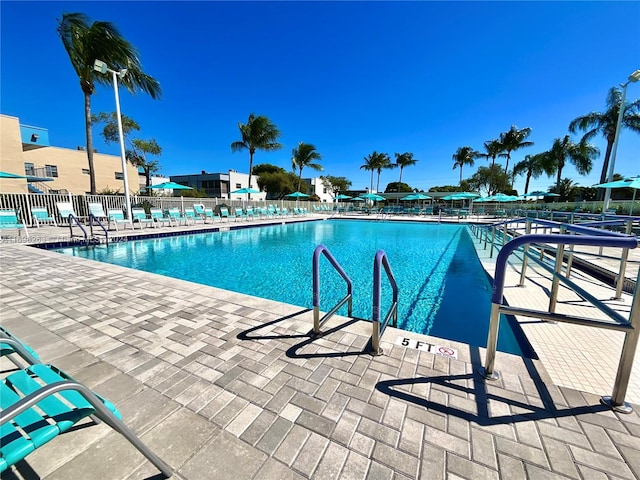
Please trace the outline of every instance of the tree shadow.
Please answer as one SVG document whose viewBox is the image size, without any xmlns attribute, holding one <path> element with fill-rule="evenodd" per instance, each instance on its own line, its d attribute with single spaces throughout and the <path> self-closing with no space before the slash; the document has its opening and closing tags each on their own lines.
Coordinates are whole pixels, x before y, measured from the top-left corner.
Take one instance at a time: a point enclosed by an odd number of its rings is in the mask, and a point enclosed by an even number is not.
<svg viewBox="0 0 640 480">
<path fill-rule="evenodd" d="M 476 423 L 482 426 L 488 426 L 506 424 L 551 418 L 556 418 L 608 411 L 608 407 L 600 404 L 558 408 L 555 403 L 546 385 L 542 380 L 531 359 L 523 358 L 527 370 L 537 389 L 542 406 L 534 405 L 530 403 L 494 393 L 490 393 L 485 379 L 482 372 L 479 349 L 471 349 L 473 370 L 472 374 L 446 375 L 431 377 L 411 378 L 381 381 L 376 384 L 376 389 L 382 393 L 425 408 L 448 415 L 452 415 L 467 421 Z M 477 411 L 473 412 L 418 396 L 400 388 L 413 386 L 418 384 L 438 385 L 474 397 Z M 496 401 L 524 411 L 516 414 L 491 416 L 490 411 L 490 401 Z M 474 383 L 472 388 L 460 384 L 470 380 Z M 495 383 L 497 388 L 504 388 L 501 380 Z M 526 394 L 517 394 L 525 398 Z"/>
</svg>

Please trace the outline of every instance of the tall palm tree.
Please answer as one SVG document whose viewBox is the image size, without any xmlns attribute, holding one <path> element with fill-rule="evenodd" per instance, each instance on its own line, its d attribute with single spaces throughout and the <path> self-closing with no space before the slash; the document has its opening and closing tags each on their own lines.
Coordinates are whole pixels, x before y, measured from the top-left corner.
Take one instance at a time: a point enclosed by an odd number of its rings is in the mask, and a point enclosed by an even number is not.
<svg viewBox="0 0 640 480">
<path fill-rule="evenodd" d="M 298 186 L 297 190 L 300 192 L 302 171 L 304 167 L 308 167 L 320 171 L 324 168 L 318 163 L 313 163 L 322 159 L 322 155 L 318 152 L 313 144 L 308 144 L 303 142 L 299 142 L 298 146 L 292 150 L 292 168 L 294 169 L 299 168 Z"/>
<path fill-rule="evenodd" d="M 384 169 L 391 169 L 395 168 L 395 164 L 391 163 L 389 155 L 386 153 L 380 153 L 376 161 L 377 181 L 376 192 L 379 192 L 379 184 L 381 172 Z"/>
<path fill-rule="evenodd" d="M 481 153 L 480 156 L 492 160 L 491 167 L 495 166 L 495 161 L 497 157 L 506 157 L 506 153 L 503 153 L 503 148 L 501 143 L 498 139 L 495 139 L 484 142 L 485 153 Z"/>
<path fill-rule="evenodd" d="M 500 139 L 499 141 L 505 154 L 504 155 L 506 159 L 505 170 L 508 173 L 508 166 L 512 151 L 531 146 L 535 143 L 525 140 L 531 133 L 531 128 L 527 127 L 519 130 L 515 125 L 512 125 L 509 131 L 500 134 Z"/>
<path fill-rule="evenodd" d="M 159 98 L 161 94 L 161 89 L 157 80 L 143 72 L 137 49 L 121 36 L 115 25 L 109 22 L 98 21 L 91 23 L 88 17 L 82 13 L 64 13 L 58 23 L 57 31 L 78 77 L 84 97 L 86 143 L 90 180 L 90 190 L 92 194 L 96 194 L 96 187 L 93 155 L 94 151 L 91 127 L 91 96 L 95 91 L 95 84 L 112 85 L 112 75 L 103 75 L 93 69 L 95 60 L 102 60 L 112 69 L 116 71 L 127 69 L 127 73 L 118 80 L 132 93 L 142 91 L 155 99 Z"/>
<path fill-rule="evenodd" d="M 545 171 L 549 176 L 556 172 L 556 189 L 559 190 L 563 171 L 567 161 L 573 164 L 579 174 L 584 176 L 592 171 L 593 161 L 599 153 L 598 148 L 591 144 L 582 141 L 577 144 L 570 140 L 569 134 L 563 138 L 556 138 L 553 143 L 552 147 L 549 151 L 542 154 L 541 162 Z"/>
<path fill-rule="evenodd" d="M 574 119 L 569 125 L 569 131 L 574 134 L 579 130 L 585 132 L 581 140 L 587 142 L 593 139 L 596 135 L 600 134 L 604 136 L 607 144 L 600 179 L 600 183 L 607 182 L 607 174 L 617 125 L 617 121 L 621 107 L 622 93 L 620 89 L 614 87 L 609 90 L 606 101 L 606 110 L 603 112 L 592 112 Z M 640 134 L 640 98 L 630 103 L 625 102 L 621 125 L 621 129 L 628 129 Z"/>
<path fill-rule="evenodd" d="M 399 183 L 403 182 L 402 181 L 402 175 L 404 167 L 415 165 L 419 160 L 413 158 L 414 153 L 406 152 L 401 154 L 395 152 L 395 159 L 396 159 L 395 163 L 400 169 Z"/>
<path fill-rule="evenodd" d="M 462 170 L 464 165 L 473 166 L 475 159 L 480 157 L 481 154 L 477 151 L 473 150 L 470 146 L 464 146 L 458 148 L 455 154 L 452 155 L 452 159 L 454 160 L 453 169 L 460 168 L 460 185 L 462 182 Z"/>
<path fill-rule="evenodd" d="M 236 152 L 244 150 L 248 150 L 250 159 L 249 166 L 249 189 L 251 186 L 254 154 L 257 150 L 268 151 L 275 151 L 284 147 L 277 141 L 281 137 L 281 133 L 276 125 L 271 122 L 266 116 L 257 116 L 253 113 L 251 113 L 246 124 L 238 123 L 238 127 L 241 134 L 241 140 L 231 143 L 231 151 Z M 248 198 L 251 198 L 249 193 Z"/>
<path fill-rule="evenodd" d="M 378 185 L 376 191 L 378 191 L 379 185 L 379 179 L 382 168 L 390 168 L 391 162 L 388 154 L 384 153 L 379 153 L 375 150 L 373 153 L 365 157 L 364 156 L 365 163 L 359 168 L 366 170 L 371 171 L 370 190 L 368 191 L 373 192 L 373 175 L 375 171 L 378 171 Z"/>
<path fill-rule="evenodd" d="M 543 163 L 544 154 L 538 154 L 534 155 L 526 155 L 523 160 L 514 165 L 513 170 L 514 177 L 518 175 L 525 174 L 526 176 L 524 192 L 525 196 L 528 192 L 528 189 L 531 177 L 537 178 L 544 172 Z"/>
</svg>

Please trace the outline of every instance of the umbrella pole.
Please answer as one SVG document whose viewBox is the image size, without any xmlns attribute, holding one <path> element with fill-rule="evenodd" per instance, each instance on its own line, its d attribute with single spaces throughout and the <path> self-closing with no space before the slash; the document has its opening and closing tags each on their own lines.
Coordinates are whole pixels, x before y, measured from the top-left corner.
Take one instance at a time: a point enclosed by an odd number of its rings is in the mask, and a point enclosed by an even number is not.
<svg viewBox="0 0 640 480">
<path fill-rule="evenodd" d="M 634 189 L 633 194 L 632 200 L 629 213 L 630 217 L 632 214 L 634 205 L 636 196 L 637 189 Z"/>
</svg>

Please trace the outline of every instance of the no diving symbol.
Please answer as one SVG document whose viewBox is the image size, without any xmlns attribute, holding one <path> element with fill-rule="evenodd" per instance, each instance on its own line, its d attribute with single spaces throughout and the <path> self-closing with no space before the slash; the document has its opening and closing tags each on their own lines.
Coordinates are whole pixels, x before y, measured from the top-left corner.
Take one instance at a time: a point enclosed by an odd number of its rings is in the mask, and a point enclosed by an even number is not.
<svg viewBox="0 0 640 480">
<path fill-rule="evenodd" d="M 456 357 L 456 352 L 452 349 L 443 346 L 439 346 L 437 349 L 437 353 L 438 353 L 444 356 L 451 357 Z"/>
</svg>

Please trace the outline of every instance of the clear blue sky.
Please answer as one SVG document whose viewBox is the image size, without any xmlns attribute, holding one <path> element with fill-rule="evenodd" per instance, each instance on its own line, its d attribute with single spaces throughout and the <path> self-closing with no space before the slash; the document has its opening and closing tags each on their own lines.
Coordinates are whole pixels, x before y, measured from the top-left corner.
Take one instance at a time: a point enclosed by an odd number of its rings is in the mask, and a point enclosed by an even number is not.
<svg viewBox="0 0 640 480">
<path fill-rule="evenodd" d="M 549 149 L 554 138 L 567 135 L 570 120 L 593 111 L 604 111 L 608 89 L 625 81 L 630 73 L 640 67 L 640 2 L 256 2 L 13 2 L 1 1 L 1 113 L 19 117 L 21 123 L 48 128 L 51 145 L 73 148 L 85 144 L 82 92 L 55 28 L 62 12 L 84 12 L 93 20 L 112 21 L 140 52 L 144 70 L 160 81 L 164 96 L 158 101 L 121 91 L 121 111 L 141 124 L 140 138 L 155 138 L 164 150 L 160 160 L 164 175 L 248 170 L 248 153 L 231 153 L 230 144 L 240 138 L 237 122 L 245 122 L 251 112 L 269 117 L 282 130 L 284 149 L 274 153 L 257 152 L 254 163 L 271 163 L 290 169 L 291 150 L 300 141 L 313 143 L 323 156 L 324 174 L 348 177 L 358 190 L 369 185 L 369 172 L 360 169 L 364 157 L 373 152 L 413 152 L 419 164 L 405 169 L 402 180 L 419 189 L 459 182 L 451 157 L 459 146 L 469 145 L 482 151 L 483 143 L 514 126 L 531 127 L 534 146 L 514 153 L 511 161 Z M 615 171 L 624 175 L 640 175 L 640 134 L 622 132 Z M 570 166 L 563 173 L 581 185 L 597 184 L 604 154 L 604 140 L 596 139 L 602 153 L 589 176 L 580 178 Z M 100 87 L 92 102 L 92 113 L 114 110 L 113 88 Z M 118 155 L 118 145 L 104 145 L 94 129 L 97 150 Z M 381 173 L 380 189 L 398 178 L 398 169 Z M 546 189 L 554 180 L 543 176 L 533 182 L 529 190 Z M 640 97 L 640 82 L 629 86 L 627 100 Z M 487 161 L 482 158 L 462 172 L 466 178 Z M 525 183 L 521 178 L 515 183 L 521 194 Z"/>
</svg>

